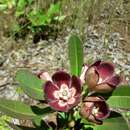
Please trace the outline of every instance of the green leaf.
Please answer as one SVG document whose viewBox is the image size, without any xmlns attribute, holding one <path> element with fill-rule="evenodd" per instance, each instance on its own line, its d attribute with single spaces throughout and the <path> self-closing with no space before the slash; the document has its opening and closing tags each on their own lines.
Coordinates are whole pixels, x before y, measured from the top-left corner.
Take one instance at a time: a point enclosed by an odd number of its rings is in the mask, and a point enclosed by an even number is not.
<svg viewBox="0 0 130 130">
<path fill-rule="evenodd" d="M 38 117 L 38 116 L 43 117 L 46 115 L 51 114 L 53 112 L 55 111 L 50 108 L 51 107 L 46 107 L 40 108 L 37 106 L 30 106 L 21 102 L 17 101 L 9 100 L 1 98 L 0 99 L 0 111 L 12 117 L 20 119 L 34 119 Z"/>
<path fill-rule="evenodd" d="M 72 35 L 69 40 L 68 44 L 69 56 L 70 64 L 70 68 L 72 75 L 80 76 L 78 75 L 80 75 L 83 63 L 83 49 L 81 41 L 78 36 L 74 35 Z"/>
<path fill-rule="evenodd" d="M 43 117 L 38 117 L 34 119 L 33 122 L 34 126 L 41 128 L 42 128 L 42 130 L 44 129 L 43 128 L 46 130 L 51 130 L 51 127 L 47 124 L 49 123 L 45 121 L 41 118 Z"/>
<path fill-rule="evenodd" d="M 103 125 L 96 125 L 94 128 L 94 130 L 128 130 L 128 126 L 127 123 L 123 117 L 118 113 L 112 112 L 110 118 L 107 118 L 107 119 L 103 121 Z"/>
<path fill-rule="evenodd" d="M 37 116 L 32 110 L 32 108 L 30 106 L 18 101 L 7 100 L 2 98 L 0 100 L 0 111 L 12 117 L 22 119 L 32 119 Z"/>
<path fill-rule="evenodd" d="M 17 6 L 16 10 L 16 14 L 14 15 L 19 16 L 25 13 L 24 12 L 24 11 L 27 4 L 27 1 L 25 0 L 19 0 Z"/>
<path fill-rule="evenodd" d="M 40 127 L 40 125 L 41 127 L 42 117 L 38 117 L 40 116 L 37 117 L 33 119 L 33 124 L 36 126 Z"/>
<path fill-rule="evenodd" d="M 19 81 L 20 85 L 26 94 L 31 97 L 35 99 L 42 100 L 44 100 L 44 93 L 42 88 L 44 81 L 39 79 L 38 77 L 27 70 L 19 70 L 16 74 L 16 80 Z"/>
<path fill-rule="evenodd" d="M 45 25 L 47 24 L 48 16 L 46 15 L 45 14 L 43 11 L 39 10 L 34 10 L 30 12 L 29 13 L 27 16 L 29 20 L 30 20 L 32 25 L 34 26 L 38 26 Z"/>
<path fill-rule="evenodd" d="M 0 11 L 3 11 L 7 9 L 8 8 L 6 4 L 0 4 Z"/>
<path fill-rule="evenodd" d="M 113 91 L 113 93 L 112 94 L 107 101 L 107 103 L 108 103 L 110 107 L 115 108 L 119 108 L 130 109 L 130 87 L 128 86 L 121 86 L 117 88 Z"/>
<path fill-rule="evenodd" d="M 47 12 L 47 16 L 50 18 L 52 18 L 53 15 L 60 12 L 60 4 L 58 3 L 54 4 L 51 4 L 51 5 Z"/>
</svg>

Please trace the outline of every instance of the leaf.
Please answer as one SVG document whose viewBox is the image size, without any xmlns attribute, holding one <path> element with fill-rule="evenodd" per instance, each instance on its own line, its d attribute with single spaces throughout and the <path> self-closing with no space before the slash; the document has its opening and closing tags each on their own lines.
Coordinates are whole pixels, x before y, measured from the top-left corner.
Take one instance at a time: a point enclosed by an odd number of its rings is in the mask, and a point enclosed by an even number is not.
<svg viewBox="0 0 130 130">
<path fill-rule="evenodd" d="M 30 20 L 32 25 L 35 26 L 47 25 L 46 24 L 48 19 L 47 15 L 45 15 L 43 11 L 39 10 L 33 10 L 32 12 L 31 10 L 27 16 L 29 20 Z"/>
<path fill-rule="evenodd" d="M 51 4 L 51 5 L 47 12 L 47 16 L 50 18 L 52 18 L 53 15 L 60 12 L 60 4 L 58 3 L 54 4 Z"/>
<path fill-rule="evenodd" d="M 27 1 L 25 0 L 19 0 L 17 5 L 16 8 L 17 6 L 16 10 L 16 14 L 15 14 L 17 17 L 25 13 L 24 12 L 24 11 L 27 4 Z"/>
<path fill-rule="evenodd" d="M 44 116 L 53 112 L 55 112 L 49 107 L 40 108 L 36 106 L 30 106 L 21 102 L 17 101 L 9 100 L 1 98 L 0 99 L 0 111 L 12 117 L 20 119 L 33 119 L 39 116 L 45 117 Z"/>
<path fill-rule="evenodd" d="M 112 94 L 107 101 L 107 103 L 108 103 L 110 107 L 117 108 L 119 108 L 130 109 L 130 87 L 128 86 L 121 86 L 117 88 L 113 91 L 113 93 Z"/>
<path fill-rule="evenodd" d="M 42 100 L 44 100 L 44 93 L 42 88 L 44 81 L 39 79 L 38 77 L 27 70 L 19 70 L 16 74 L 16 80 L 19 81 L 20 85 L 25 93 L 29 96 L 35 99 Z"/>
<path fill-rule="evenodd" d="M 36 126 L 40 127 L 40 125 L 41 127 L 42 117 L 38 117 L 40 116 L 37 117 L 33 119 L 33 124 Z"/>
<path fill-rule="evenodd" d="M 34 128 L 21 126 L 13 124 L 14 123 L 7 122 L 8 125 L 12 128 L 14 129 L 12 130 L 43 130 L 45 129 L 38 128 Z"/>
<path fill-rule="evenodd" d="M 0 111 L 6 114 L 7 115 L 11 116 L 15 118 L 24 119 L 32 119 L 37 116 L 32 110 L 30 106 L 18 101 L 7 100 L 2 98 L 0 98 Z"/>
<path fill-rule="evenodd" d="M 0 11 L 3 11 L 7 9 L 9 7 L 5 4 L 0 4 Z"/>
<path fill-rule="evenodd" d="M 72 75 L 80 76 L 78 75 L 80 75 L 83 63 L 83 49 L 81 41 L 78 36 L 74 35 L 72 35 L 69 40 L 68 44 L 69 56 L 70 64 L 70 68 Z"/>
<path fill-rule="evenodd" d="M 42 120 L 42 117 L 38 117 L 33 120 L 33 125 L 37 127 L 42 128 L 42 130 L 43 130 L 43 128 L 46 130 L 51 130 L 48 128 L 52 128 L 47 124 L 49 123 L 45 120 L 46 121 Z"/>
<path fill-rule="evenodd" d="M 107 119 L 103 121 L 103 125 L 96 125 L 94 128 L 94 130 L 128 130 L 128 126 L 126 121 L 125 120 L 119 113 L 113 112 L 112 111 L 110 118 L 107 118 Z"/>
</svg>

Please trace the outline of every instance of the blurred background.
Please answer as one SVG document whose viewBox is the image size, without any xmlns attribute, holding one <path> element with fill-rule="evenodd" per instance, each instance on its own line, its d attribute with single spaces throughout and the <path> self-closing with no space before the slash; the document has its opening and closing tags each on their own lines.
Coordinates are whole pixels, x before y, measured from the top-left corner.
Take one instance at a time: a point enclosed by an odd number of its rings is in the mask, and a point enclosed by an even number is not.
<svg viewBox="0 0 130 130">
<path fill-rule="evenodd" d="M 117 73 L 121 73 L 125 76 L 128 83 L 130 83 L 130 0 L 0 0 L 0 97 L 10 98 L 18 100 L 23 100 L 27 102 L 32 102 L 20 89 L 17 84 L 15 80 L 15 74 L 17 70 L 23 68 L 27 68 L 35 73 L 39 72 L 43 70 L 47 71 L 51 74 L 56 70 L 60 69 L 64 69 L 68 71 L 68 54 L 67 43 L 69 36 L 73 33 L 79 35 L 83 42 L 84 52 L 84 62 L 89 64 L 93 62 L 98 59 L 100 59 L 114 62 L 115 64 Z M 0 122 L 0 130 L 9 130 L 4 120 L 12 120 L 11 118 L 1 113 Z M 130 117 L 130 112 L 124 112 L 124 114 L 127 118 L 128 121 Z"/>
</svg>

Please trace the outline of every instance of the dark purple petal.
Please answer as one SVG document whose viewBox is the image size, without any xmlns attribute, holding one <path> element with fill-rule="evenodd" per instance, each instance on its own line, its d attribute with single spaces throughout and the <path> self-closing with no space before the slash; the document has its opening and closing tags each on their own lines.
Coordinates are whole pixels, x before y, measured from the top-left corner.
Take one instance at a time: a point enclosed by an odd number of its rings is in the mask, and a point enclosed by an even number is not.
<svg viewBox="0 0 130 130">
<path fill-rule="evenodd" d="M 98 67 L 100 65 L 101 61 L 102 60 L 98 60 L 89 67 L 93 67 L 92 66 Z"/>
<path fill-rule="evenodd" d="M 67 84 L 65 85 L 70 86 L 71 78 L 69 74 L 63 71 L 58 71 L 60 72 L 56 72 L 52 77 L 53 82 L 56 84 L 57 84 L 58 87 L 60 87 L 62 83 L 63 84 Z"/>
<path fill-rule="evenodd" d="M 74 87 L 76 90 L 76 94 L 74 95 L 77 95 L 81 93 L 81 82 L 79 78 L 75 76 L 72 76 L 72 82 L 71 87 Z"/>
<path fill-rule="evenodd" d="M 99 120 L 102 120 L 106 118 L 110 115 L 110 111 L 108 106 L 105 101 L 97 101 L 99 102 L 95 102 L 94 105 L 95 107 L 99 108 L 98 112 L 99 113 L 95 114 L 95 118 Z"/>
<path fill-rule="evenodd" d="M 68 104 L 64 106 L 60 106 L 59 104 L 59 100 L 54 100 L 56 101 L 52 101 L 48 103 L 50 106 L 51 107 L 55 110 L 59 111 L 68 112 Z"/>
<path fill-rule="evenodd" d="M 121 82 L 121 77 L 117 75 L 114 76 L 110 78 L 110 79 L 106 81 L 109 85 L 116 86 Z"/>
<path fill-rule="evenodd" d="M 47 81 L 44 86 L 44 90 L 45 96 L 47 100 L 55 100 L 56 98 L 54 95 L 54 91 L 55 91 L 59 90 L 56 85 L 54 85 L 51 81 Z"/>
<path fill-rule="evenodd" d="M 100 77 L 104 80 L 112 76 L 114 72 L 114 65 L 112 63 L 106 62 L 101 62 L 101 64 L 100 65 L 96 67 L 96 71 L 98 72 L 99 76 Z"/>
</svg>

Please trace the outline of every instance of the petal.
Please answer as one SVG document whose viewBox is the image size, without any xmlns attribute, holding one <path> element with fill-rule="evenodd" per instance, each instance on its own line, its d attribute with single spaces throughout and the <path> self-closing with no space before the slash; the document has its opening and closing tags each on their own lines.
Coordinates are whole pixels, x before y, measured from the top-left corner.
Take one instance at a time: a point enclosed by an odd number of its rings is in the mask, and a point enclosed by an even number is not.
<svg viewBox="0 0 130 130">
<path fill-rule="evenodd" d="M 88 68 L 88 65 L 84 65 L 82 68 L 81 74 L 80 77 L 81 83 L 84 84 L 85 82 L 85 75 Z"/>
<path fill-rule="evenodd" d="M 59 88 L 62 84 L 67 84 L 65 85 L 70 86 L 71 78 L 69 74 L 63 71 L 59 71 L 55 73 L 52 77 L 53 83 L 54 81 L 55 85 L 56 83 Z"/>
<path fill-rule="evenodd" d="M 103 124 L 102 123 L 102 121 L 95 118 L 95 116 L 91 114 L 88 118 L 88 121 L 90 121 L 99 125 Z"/>
<path fill-rule="evenodd" d="M 81 107 L 81 112 L 80 112 L 83 117 L 88 118 L 90 116 L 94 103 L 92 102 L 85 102 Z"/>
<path fill-rule="evenodd" d="M 79 104 L 81 97 L 81 95 L 76 95 L 78 96 L 72 97 L 75 99 L 75 103 L 74 101 L 73 104 L 68 103 L 69 107 L 69 109 L 70 109 Z M 72 100 L 73 100 L 73 99 L 72 98 Z"/>
<path fill-rule="evenodd" d="M 93 91 L 98 82 L 99 78 L 99 77 L 95 70 L 95 67 L 90 67 L 86 73 L 86 82 L 90 91 Z"/>
<path fill-rule="evenodd" d="M 115 86 L 119 85 L 119 84 L 121 81 L 121 77 L 117 75 L 114 76 L 110 78 L 110 79 L 106 81 L 109 85 Z"/>
<path fill-rule="evenodd" d="M 45 96 L 47 100 L 53 100 L 57 99 L 57 97 L 55 93 L 57 92 L 54 92 L 59 90 L 56 85 L 54 85 L 51 81 L 47 81 L 44 86 L 44 90 Z"/>
<path fill-rule="evenodd" d="M 42 72 L 38 74 L 38 77 L 43 80 L 48 81 L 52 81 L 51 77 L 48 72 Z"/>
<path fill-rule="evenodd" d="M 53 94 L 56 99 L 59 99 L 60 97 L 60 92 L 58 91 L 54 91 L 54 93 Z"/>
<path fill-rule="evenodd" d="M 103 100 L 104 102 L 105 99 L 101 97 L 93 96 L 87 96 L 89 97 L 84 97 L 86 98 L 82 101 L 87 102 L 94 102 Z"/>
<path fill-rule="evenodd" d="M 61 84 L 60 89 L 61 93 L 63 91 L 67 91 L 68 93 L 69 89 L 68 86 L 65 84 Z"/>
<path fill-rule="evenodd" d="M 53 101 L 48 103 L 50 106 L 51 107 L 56 110 L 59 111 L 67 112 L 68 110 L 68 104 L 66 103 L 61 102 L 63 101 L 57 100 L 55 101 Z"/>
<path fill-rule="evenodd" d="M 76 100 L 73 96 L 72 98 L 71 98 L 66 102 L 69 104 L 74 104 Z"/>
<path fill-rule="evenodd" d="M 93 66 L 98 67 L 100 65 L 101 61 L 102 60 L 97 60 L 96 62 L 91 65 L 91 68 Z"/>
<path fill-rule="evenodd" d="M 96 71 L 98 72 L 100 79 L 101 77 L 104 81 L 105 80 L 113 75 L 114 71 L 114 65 L 112 63 L 108 62 L 101 62 L 101 64 L 100 65 L 96 67 Z"/>
<path fill-rule="evenodd" d="M 70 96 L 73 97 L 76 95 L 76 90 L 73 86 L 70 90 L 69 88 Z"/>
<path fill-rule="evenodd" d="M 114 89 L 115 89 L 115 86 L 112 86 L 107 83 L 102 83 L 98 85 L 97 85 L 94 90 L 97 92 L 101 93 L 105 93 L 110 92 Z"/>
<path fill-rule="evenodd" d="M 75 76 L 72 76 L 72 81 L 71 88 L 75 88 L 76 92 L 75 96 L 76 95 L 81 94 L 81 82 L 79 78 Z"/>
<path fill-rule="evenodd" d="M 95 118 L 99 120 L 102 120 L 106 118 L 110 115 L 110 111 L 108 106 L 105 101 L 98 101 L 100 102 L 95 102 L 94 105 L 95 106 L 99 108 L 98 112 L 99 113 L 95 114 Z"/>
</svg>

